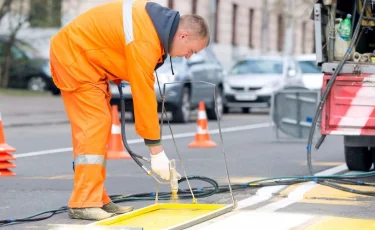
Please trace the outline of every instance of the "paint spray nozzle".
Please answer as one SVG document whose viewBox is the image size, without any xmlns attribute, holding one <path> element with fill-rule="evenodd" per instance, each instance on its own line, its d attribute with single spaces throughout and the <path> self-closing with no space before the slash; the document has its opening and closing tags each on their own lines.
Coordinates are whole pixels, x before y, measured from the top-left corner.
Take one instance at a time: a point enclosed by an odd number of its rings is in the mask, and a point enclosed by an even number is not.
<svg viewBox="0 0 375 230">
<path fill-rule="evenodd" d="M 178 181 L 179 179 L 177 173 L 176 167 L 176 163 L 174 159 L 173 159 L 169 161 L 170 172 L 170 176 L 171 194 L 171 199 L 178 199 L 177 195 L 178 191 Z"/>
</svg>

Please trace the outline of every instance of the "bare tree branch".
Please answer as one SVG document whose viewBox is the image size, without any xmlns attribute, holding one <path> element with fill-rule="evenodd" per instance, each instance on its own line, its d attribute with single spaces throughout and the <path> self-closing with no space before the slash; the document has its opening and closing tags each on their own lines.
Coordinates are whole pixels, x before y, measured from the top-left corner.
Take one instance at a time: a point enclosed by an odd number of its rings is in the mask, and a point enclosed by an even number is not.
<svg viewBox="0 0 375 230">
<path fill-rule="evenodd" d="M 0 8 L 0 22 L 4 16 L 10 11 L 10 7 L 12 2 L 12 0 L 4 0 L 4 1 Z"/>
</svg>

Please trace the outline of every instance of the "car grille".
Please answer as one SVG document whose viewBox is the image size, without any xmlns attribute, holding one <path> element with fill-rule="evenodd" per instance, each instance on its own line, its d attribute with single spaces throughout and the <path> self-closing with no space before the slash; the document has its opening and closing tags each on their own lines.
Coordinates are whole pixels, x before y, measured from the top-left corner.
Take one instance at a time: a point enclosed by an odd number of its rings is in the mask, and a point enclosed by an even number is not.
<svg viewBox="0 0 375 230">
<path fill-rule="evenodd" d="M 232 90 L 239 91 L 246 91 L 244 90 L 252 91 L 259 90 L 262 88 L 260 87 L 231 87 Z"/>
</svg>

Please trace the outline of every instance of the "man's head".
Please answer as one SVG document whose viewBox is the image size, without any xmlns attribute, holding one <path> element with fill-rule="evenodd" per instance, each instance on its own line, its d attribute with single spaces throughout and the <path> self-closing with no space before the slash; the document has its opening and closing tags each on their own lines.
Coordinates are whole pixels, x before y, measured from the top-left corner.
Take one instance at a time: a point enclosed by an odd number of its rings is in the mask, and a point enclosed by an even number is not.
<svg viewBox="0 0 375 230">
<path fill-rule="evenodd" d="M 171 45 L 169 53 L 170 57 L 184 57 L 188 59 L 194 54 L 199 52 L 205 48 L 209 44 L 210 38 L 209 33 L 209 29 L 207 23 L 203 17 L 196 15 L 189 14 L 181 16 L 179 24 Z"/>
</svg>

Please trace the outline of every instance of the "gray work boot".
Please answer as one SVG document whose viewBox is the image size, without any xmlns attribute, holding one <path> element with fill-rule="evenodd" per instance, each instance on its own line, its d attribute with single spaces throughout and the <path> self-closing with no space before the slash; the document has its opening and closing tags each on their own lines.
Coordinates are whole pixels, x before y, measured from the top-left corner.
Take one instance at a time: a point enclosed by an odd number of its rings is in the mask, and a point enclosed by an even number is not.
<svg viewBox="0 0 375 230">
<path fill-rule="evenodd" d="M 119 206 L 112 202 L 110 202 L 102 207 L 103 210 L 109 213 L 122 214 L 132 211 L 135 208 L 131 206 Z"/>
<path fill-rule="evenodd" d="M 69 208 L 68 210 L 68 214 L 70 218 L 74 219 L 93 220 L 102 220 L 116 215 L 112 213 L 109 213 L 100 208 L 95 208 L 97 207 L 93 208 Z"/>
</svg>

